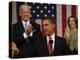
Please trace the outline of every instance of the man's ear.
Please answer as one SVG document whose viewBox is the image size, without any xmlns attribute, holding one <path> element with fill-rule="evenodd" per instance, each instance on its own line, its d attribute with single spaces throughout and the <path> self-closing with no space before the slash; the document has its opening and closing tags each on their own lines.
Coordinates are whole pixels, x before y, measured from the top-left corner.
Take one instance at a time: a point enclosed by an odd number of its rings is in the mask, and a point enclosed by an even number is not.
<svg viewBox="0 0 80 60">
<path fill-rule="evenodd" d="M 53 24 L 53 25 L 55 29 L 55 24 Z"/>
</svg>

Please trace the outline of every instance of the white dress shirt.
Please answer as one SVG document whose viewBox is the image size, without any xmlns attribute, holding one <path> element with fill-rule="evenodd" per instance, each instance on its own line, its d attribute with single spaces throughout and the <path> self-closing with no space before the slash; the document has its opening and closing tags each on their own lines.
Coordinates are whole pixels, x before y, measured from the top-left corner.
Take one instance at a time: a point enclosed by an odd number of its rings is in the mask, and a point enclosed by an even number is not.
<svg viewBox="0 0 80 60">
<path fill-rule="evenodd" d="M 28 27 L 30 23 L 30 21 L 29 19 L 26 23 L 24 20 L 22 20 L 23 27 L 25 28 L 26 26 L 25 25 L 27 24 Z"/>
<path fill-rule="evenodd" d="M 51 36 L 51 40 L 53 40 L 53 42 L 52 46 L 54 50 L 55 40 L 55 34 L 54 34 L 50 36 L 47 36 L 47 46 L 48 44 Z"/>
</svg>

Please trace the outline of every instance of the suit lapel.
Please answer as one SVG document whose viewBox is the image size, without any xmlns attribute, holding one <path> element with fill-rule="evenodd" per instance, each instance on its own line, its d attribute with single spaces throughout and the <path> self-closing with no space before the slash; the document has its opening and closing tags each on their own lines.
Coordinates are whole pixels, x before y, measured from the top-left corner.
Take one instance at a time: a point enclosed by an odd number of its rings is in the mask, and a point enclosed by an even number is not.
<svg viewBox="0 0 80 60">
<path fill-rule="evenodd" d="M 43 40 L 43 44 L 42 44 L 44 49 L 43 50 L 46 56 L 47 55 L 48 57 L 49 53 L 48 50 L 47 41 L 46 36 Z"/>
<path fill-rule="evenodd" d="M 47 41 L 46 36 L 43 40 L 44 40 L 43 44 L 44 42 L 44 47 L 47 48 Z"/>
<path fill-rule="evenodd" d="M 25 31 L 23 26 L 22 22 L 19 22 L 19 24 L 20 32 L 23 33 Z"/>
<path fill-rule="evenodd" d="M 56 35 L 55 37 L 55 43 L 54 48 L 53 55 L 57 55 L 61 54 L 61 51 L 62 47 L 61 49 L 60 37 L 59 39 Z"/>
</svg>

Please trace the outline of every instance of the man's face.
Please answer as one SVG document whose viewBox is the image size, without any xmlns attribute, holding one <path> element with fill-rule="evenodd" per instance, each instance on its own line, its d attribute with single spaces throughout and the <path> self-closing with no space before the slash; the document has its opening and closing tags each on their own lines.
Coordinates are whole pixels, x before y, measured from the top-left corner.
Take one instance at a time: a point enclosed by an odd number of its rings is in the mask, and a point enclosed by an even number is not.
<svg viewBox="0 0 80 60">
<path fill-rule="evenodd" d="M 51 35 L 55 32 L 54 31 L 55 24 L 52 24 L 49 20 L 45 19 L 47 20 L 43 20 L 42 24 L 42 28 L 44 32 L 45 35 Z"/>
<path fill-rule="evenodd" d="M 21 9 L 19 13 L 21 14 L 19 14 L 21 18 L 21 19 L 25 21 L 30 20 L 31 15 L 31 11 L 30 11 L 29 7 L 25 7 Z"/>
<path fill-rule="evenodd" d="M 76 27 L 75 24 L 74 18 L 70 18 L 69 20 L 70 28 L 75 28 Z"/>
</svg>

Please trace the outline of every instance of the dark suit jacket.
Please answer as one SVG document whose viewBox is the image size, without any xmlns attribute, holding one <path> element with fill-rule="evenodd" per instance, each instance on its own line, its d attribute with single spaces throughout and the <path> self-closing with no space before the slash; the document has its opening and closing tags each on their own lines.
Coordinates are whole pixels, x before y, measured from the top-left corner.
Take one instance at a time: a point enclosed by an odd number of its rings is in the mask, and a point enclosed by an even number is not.
<svg viewBox="0 0 80 60">
<path fill-rule="evenodd" d="M 39 34 L 40 30 L 40 25 L 34 22 L 32 25 L 33 29 L 34 30 L 36 30 Z"/>
<path fill-rule="evenodd" d="M 11 40 L 15 42 L 20 51 L 21 52 L 17 55 L 14 55 L 13 58 L 21 58 L 30 57 L 34 57 L 35 56 L 34 49 L 34 40 L 36 39 L 33 39 L 33 36 L 36 37 L 34 36 L 38 34 L 35 32 L 34 32 L 32 37 L 28 37 L 27 39 L 24 39 L 23 35 L 24 31 L 24 28 L 22 22 L 19 22 L 15 24 L 12 26 L 12 39 Z M 27 40 L 28 40 L 28 41 L 27 42 Z M 11 54 L 10 53 L 10 55 L 11 55 Z"/>
<path fill-rule="evenodd" d="M 65 41 L 66 40 L 60 37 L 56 36 L 55 38 L 55 42 L 54 49 L 52 56 L 64 55 L 68 55 L 72 53 L 71 52 Z M 37 47 L 37 51 L 36 49 L 37 53 L 37 56 L 49 56 L 48 47 L 47 46 L 47 42 L 46 38 L 41 38 L 39 42 L 37 39 L 38 43 L 36 47 Z"/>
</svg>

